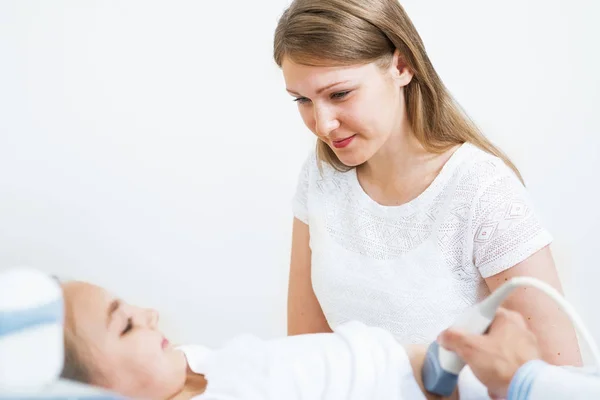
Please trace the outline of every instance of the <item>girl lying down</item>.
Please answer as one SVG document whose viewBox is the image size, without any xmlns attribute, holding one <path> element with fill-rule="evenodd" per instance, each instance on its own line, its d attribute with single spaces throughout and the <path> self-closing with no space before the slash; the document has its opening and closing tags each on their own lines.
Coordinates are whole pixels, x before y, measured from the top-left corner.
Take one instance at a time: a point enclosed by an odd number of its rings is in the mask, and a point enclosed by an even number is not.
<svg viewBox="0 0 600 400">
<path fill-rule="evenodd" d="M 158 315 L 155 311 L 134 306 L 116 298 L 100 287 L 85 282 L 67 282 L 62 285 L 65 299 L 65 367 L 61 377 L 105 388 L 131 398 L 157 399 L 232 400 L 288 400 L 301 399 L 354 400 L 379 399 L 392 400 L 438 398 L 423 393 L 420 373 L 426 350 L 424 346 L 402 346 L 386 331 L 352 322 L 343 325 L 333 333 L 301 335 L 266 341 L 249 336 L 239 336 L 221 349 L 213 350 L 194 345 L 173 347 L 157 328 Z M 487 390 L 471 375 L 459 380 L 459 390 L 451 397 L 487 398 Z"/>
</svg>

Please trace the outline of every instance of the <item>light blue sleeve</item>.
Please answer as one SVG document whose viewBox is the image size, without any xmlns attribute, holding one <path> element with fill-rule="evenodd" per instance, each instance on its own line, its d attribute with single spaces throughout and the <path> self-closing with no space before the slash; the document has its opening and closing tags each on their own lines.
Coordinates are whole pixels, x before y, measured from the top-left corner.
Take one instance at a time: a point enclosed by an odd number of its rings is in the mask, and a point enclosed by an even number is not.
<svg viewBox="0 0 600 400">
<path fill-rule="evenodd" d="M 569 367 L 562 367 L 550 365 L 540 360 L 535 360 L 527 363 L 520 368 L 514 376 L 509 388 L 507 400 L 539 400 L 544 399 L 567 400 L 592 399 L 600 399 L 600 376 L 588 373 L 581 369 Z"/>
</svg>

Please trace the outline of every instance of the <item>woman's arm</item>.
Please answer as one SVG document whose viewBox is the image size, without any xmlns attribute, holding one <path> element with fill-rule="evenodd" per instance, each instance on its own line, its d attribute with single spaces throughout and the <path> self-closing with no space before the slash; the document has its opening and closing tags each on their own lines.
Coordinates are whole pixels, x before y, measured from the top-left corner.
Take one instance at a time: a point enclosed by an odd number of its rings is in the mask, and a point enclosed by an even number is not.
<svg viewBox="0 0 600 400">
<path fill-rule="evenodd" d="M 309 245 L 309 230 L 308 225 L 294 217 L 292 240 L 291 260 L 288 291 L 288 335 L 295 335 L 308 333 L 331 332 L 330 328 L 312 288 L 311 271 L 311 251 Z"/>
<path fill-rule="evenodd" d="M 529 327 L 538 339 L 543 359 L 549 363 L 559 365 L 569 365 L 580 366 L 582 361 L 576 333 L 570 321 L 566 315 L 551 298 L 535 288 L 519 288 L 514 291 L 503 304 L 503 307 L 519 312 L 525 319 Z M 562 289 L 556 269 L 549 247 L 546 246 L 523 261 L 497 274 L 485 279 L 490 291 L 493 291 L 510 279 L 519 276 L 527 276 L 536 278 L 546 282 L 562 293 Z"/>
</svg>

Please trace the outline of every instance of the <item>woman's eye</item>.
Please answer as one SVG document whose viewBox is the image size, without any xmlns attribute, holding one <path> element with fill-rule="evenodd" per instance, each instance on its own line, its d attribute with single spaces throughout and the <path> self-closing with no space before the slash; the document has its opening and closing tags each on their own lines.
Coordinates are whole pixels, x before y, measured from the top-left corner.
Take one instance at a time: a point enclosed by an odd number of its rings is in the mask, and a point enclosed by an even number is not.
<svg viewBox="0 0 600 400">
<path fill-rule="evenodd" d="M 331 95 L 332 100 L 333 99 L 337 99 L 338 100 L 343 98 L 348 95 L 351 91 L 347 90 L 349 91 L 338 92 Z"/>
<path fill-rule="evenodd" d="M 304 104 L 309 102 L 310 100 L 304 97 L 298 97 L 300 98 L 295 98 L 294 101 L 300 104 Z"/>
<path fill-rule="evenodd" d="M 122 335 L 124 335 L 128 333 L 133 327 L 132 320 L 131 318 L 128 318 L 126 327 L 125 328 L 122 332 Z"/>
</svg>

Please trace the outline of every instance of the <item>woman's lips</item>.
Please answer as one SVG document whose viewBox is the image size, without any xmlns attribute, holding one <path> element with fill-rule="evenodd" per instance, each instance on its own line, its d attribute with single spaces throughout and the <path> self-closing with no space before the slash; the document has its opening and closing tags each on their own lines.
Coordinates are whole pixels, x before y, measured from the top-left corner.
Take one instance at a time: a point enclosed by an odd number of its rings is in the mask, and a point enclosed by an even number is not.
<svg viewBox="0 0 600 400">
<path fill-rule="evenodd" d="M 343 139 L 337 140 L 332 141 L 334 147 L 338 148 L 342 148 L 346 147 L 352 142 L 356 135 L 353 135 L 349 137 Z"/>
</svg>

